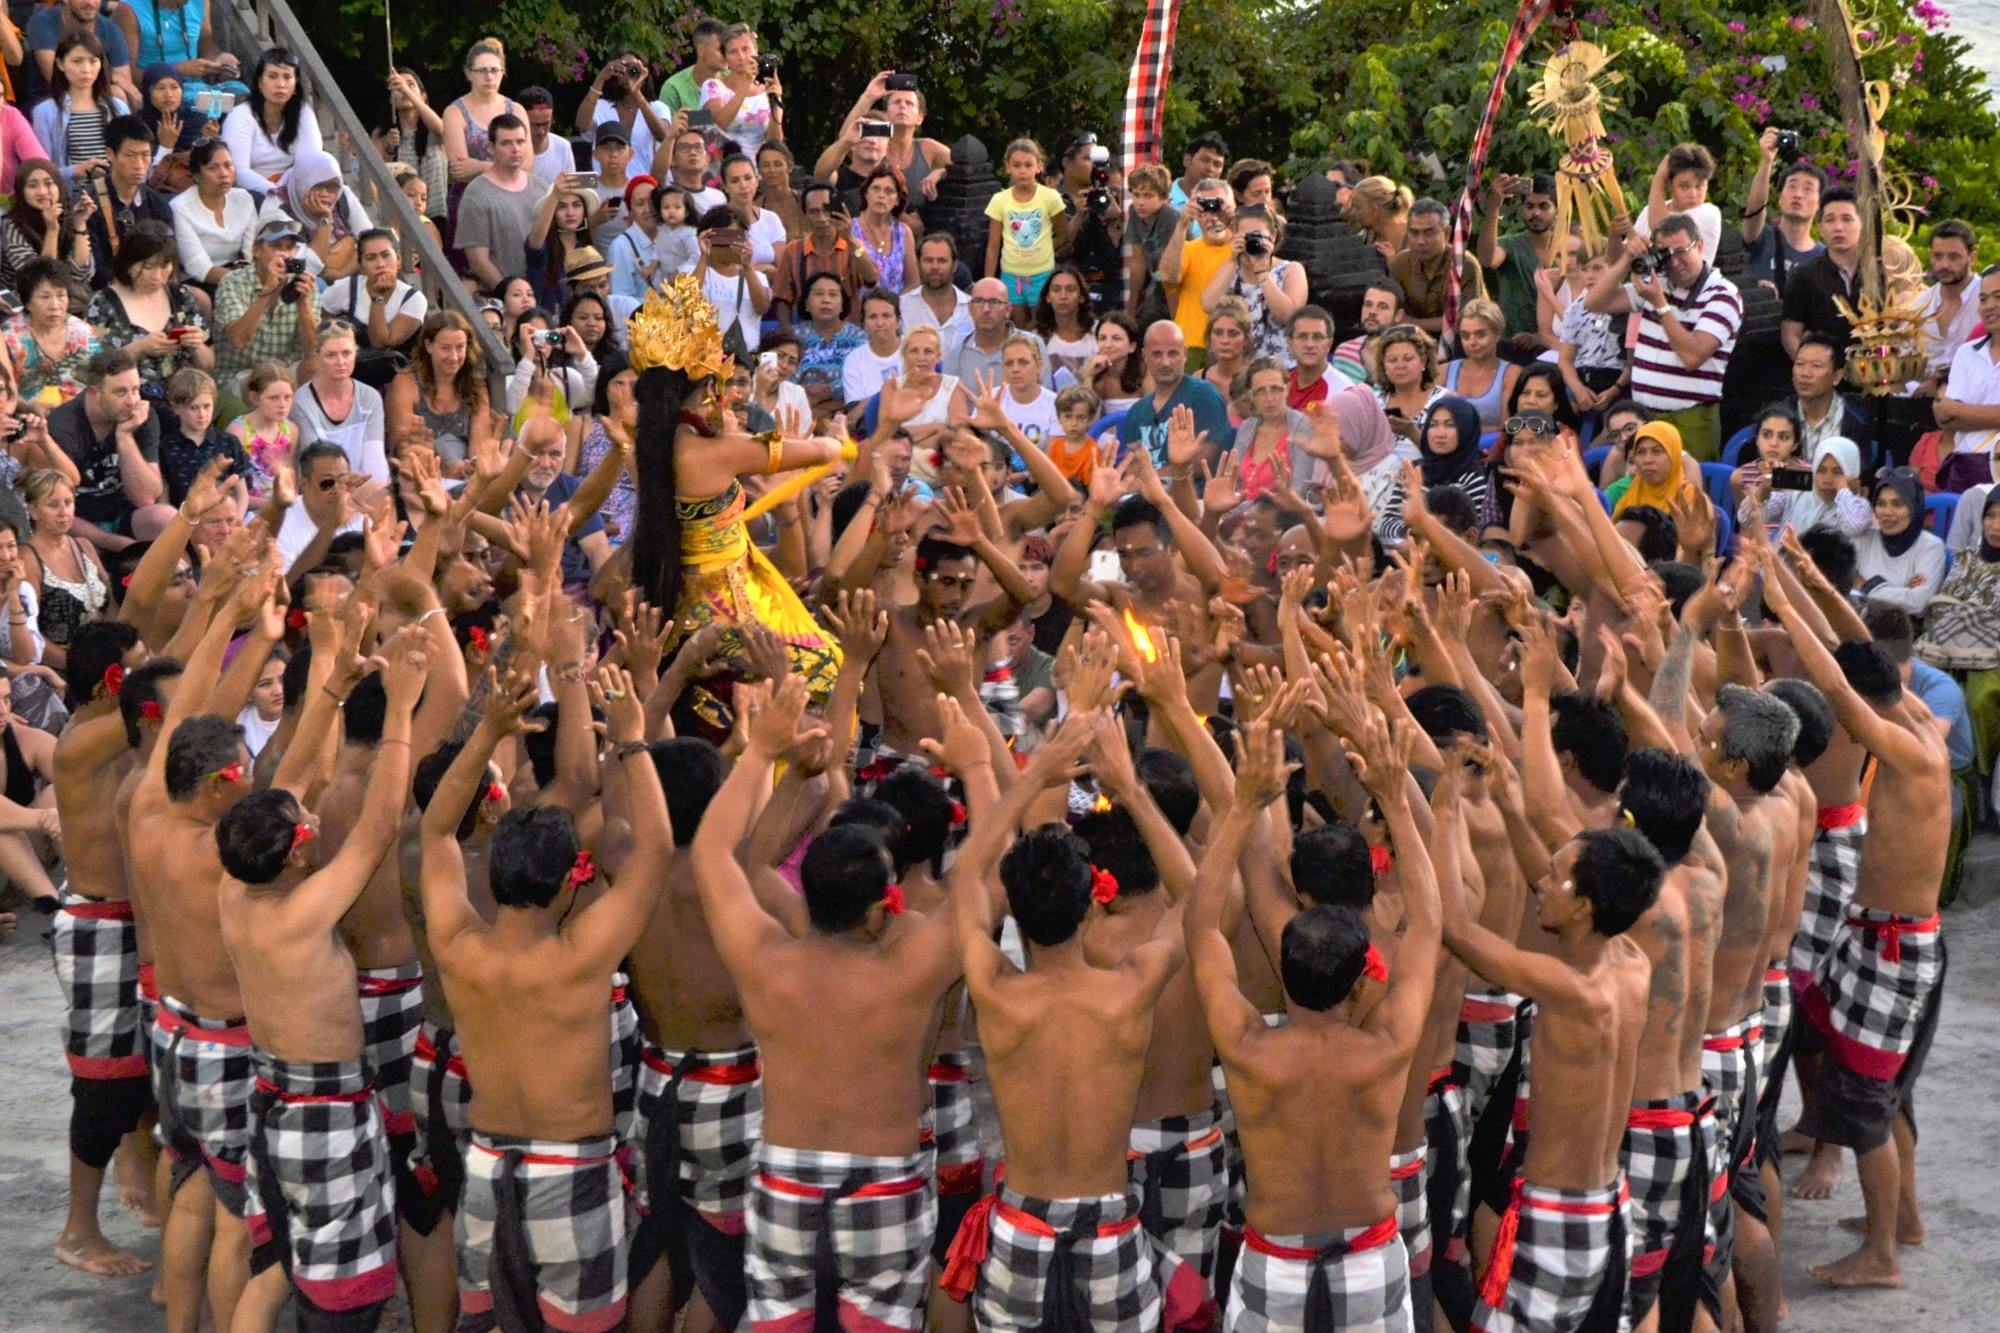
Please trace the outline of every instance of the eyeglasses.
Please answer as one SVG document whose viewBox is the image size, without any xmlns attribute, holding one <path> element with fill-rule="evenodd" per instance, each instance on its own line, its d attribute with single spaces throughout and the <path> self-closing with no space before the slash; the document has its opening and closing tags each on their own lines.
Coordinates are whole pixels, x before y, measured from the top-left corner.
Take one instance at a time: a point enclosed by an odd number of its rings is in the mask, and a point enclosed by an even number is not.
<svg viewBox="0 0 2000 1333">
<path fill-rule="evenodd" d="M 1634 423 L 1613 429 L 1607 433 L 1607 438 L 1615 442 L 1629 442 L 1635 437 L 1638 426 Z"/>
<path fill-rule="evenodd" d="M 324 338 L 336 335 L 355 335 L 355 326 L 346 319 L 338 317 L 329 317 L 321 321 L 317 330 L 319 337 Z"/>
<path fill-rule="evenodd" d="M 1526 432 L 1542 435 L 1554 435 L 1556 427 L 1553 419 L 1542 413 L 1530 412 L 1508 418 L 1504 423 L 1504 431 L 1510 435 Z"/>
<path fill-rule="evenodd" d="M 969 305 L 990 307 L 1007 305 L 1009 303 L 1004 298 L 974 297 L 969 300 Z"/>
<path fill-rule="evenodd" d="M 1700 243 L 1698 238 L 1677 247 L 1660 247 L 1663 254 L 1669 258 L 1676 257 L 1698 247 Z"/>
<path fill-rule="evenodd" d="M 498 66 L 479 66 L 468 70 L 472 74 L 478 76 L 489 76 L 496 77 L 501 76 L 504 72 L 503 68 Z"/>
</svg>

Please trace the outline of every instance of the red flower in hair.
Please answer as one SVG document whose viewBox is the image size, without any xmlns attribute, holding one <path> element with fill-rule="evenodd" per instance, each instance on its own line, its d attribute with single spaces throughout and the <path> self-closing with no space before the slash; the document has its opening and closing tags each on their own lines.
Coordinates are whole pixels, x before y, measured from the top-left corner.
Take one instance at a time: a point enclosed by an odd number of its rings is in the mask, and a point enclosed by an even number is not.
<svg viewBox="0 0 2000 1333">
<path fill-rule="evenodd" d="M 1108 905 L 1117 895 L 1119 886 L 1116 877 L 1110 872 L 1092 865 L 1091 897 L 1093 901 L 1100 905 Z"/>
<path fill-rule="evenodd" d="M 985 673 L 983 679 L 985 683 L 995 683 L 1012 680 L 1013 676 L 1010 666 L 1002 665 L 990 669 Z"/>
<path fill-rule="evenodd" d="M 303 631 L 307 629 L 309 622 L 307 612 L 301 608 L 294 608 L 287 614 L 286 623 L 289 628 L 296 631 Z"/>
<path fill-rule="evenodd" d="M 315 832 L 309 824 L 299 823 L 294 825 L 292 840 L 292 850 L 295 851 L 314 838 Z"/>
<path fill-rule="evenodd" d="M 942 451 L 933 450 L 929 456 L 930 465 L 935 469 L 942 468 L 945 461 L 945 457 Z"/>
<path fill-rule="evenodd" d="M 578 888 L 594 879 L 597 874 L 592 854 L 587 850 L 579 852 L 568 876 L 568 887 Z"/>
<path fill-rule="evenodd" d="M 129 573 L 121 577 L 120 582 L 120 587 L 129 588 L 133 578 L 133 574 Z"/>
<path fill-rule="evenodd" d="M 951 801 L 950 805 L 951 813 L 951 823 L 953 827 L 963 826 L 967 820 L 967 812 L 965 806 L 957 801 Z"/>
<path fill-rule="evenodd" d="M 100 681 L 108 694 L 115 697 L 119 694 L 126 673 L 122 664 L 114 662 L 105 668 Z"/>
<path fill-rule="evenodd" d="M 1374 874 L 1378 878 L 1388 873 L 1394 862 L 1392 850 L 1386 845 L 1375 845 L 1370 847 L 1371 868 Z"/>
<path fill-rule="evenodd" d="M 506 792 L 499 782 L 489 782 L 485 790 L 483 800 L 490 802 L 496 802 L 502 800 Z"/>
<path fill-rule="evenodd" d="M 878 757 L 856 772 L 856 780 L 864 782 L 879 782 L 892 774 L 902 766 L 900 761 L 885 757 Z"/>
<path fill-rule="evenodd" d="M 475 652 L 486 653 L 490 647 L 490 635 L 484 628 L 477 626 L 470 626 L 467 631 L 467 637 L 469 645 Z"/>
<path fill-rule="evenodd" d="M 929 770 L 930 775 L 941 780 L 948 780 L 952 775 L 951 769 L 943 765 L 932 765 Z"/>
<path fill-rule="evenodd" d="M 1267 558 L 1266 571 L 1269 575 L 1278 573 L 1278 557 L 1274 549 Z"/>
<path fill-rule="evenodd" d="M 891 883 L 886 889 L 881 904 L 887 914 L 893 916 L 903 914 L 907 908 L 903 889 L 899 883 Z"/>
<path fill-rule="evenodd" d="M 1368 947 L 1364 959 L 1362 975 L 1378 982 L 1386 983 L 1389 978 L 1388 966 L 1376 946 L 1371 943 Z"/>
<path fill-rule="evenodd" d="M 146 700 L 139 706 L 139 716 L 145 720 L 160 720 L 163 715 L 160 703 L 156 700 Z"/>
<path fill-rule="evenodd" d="M 929 568 L 930 562 L 929 558 L 919 555 L 913 558 L 912 565 L 915 570 L 921 572 Z"/>
<path fill-rule="evenodd" d="M 233 762 L 205 776 L 217 778 L 231 784 L 240 783 L 243 779 L 243 765 L 239 762 Z"/>
</svg>

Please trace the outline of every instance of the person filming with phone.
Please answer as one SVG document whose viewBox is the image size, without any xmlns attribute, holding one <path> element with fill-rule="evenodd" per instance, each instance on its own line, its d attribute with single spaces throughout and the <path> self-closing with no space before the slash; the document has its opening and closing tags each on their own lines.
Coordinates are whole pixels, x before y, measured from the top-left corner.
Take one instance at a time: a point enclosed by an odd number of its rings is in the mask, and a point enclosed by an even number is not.
<svg viewBox="0 0 2000 1333">
<path fill-rule="evenodd" d="M 705 297 L 714 307 L 725 350 L 735 346 L 739 338 L 744 348 L 757 345 L 761 335 L 761 320 L 771 301 L 771 291 L 763 276 L 749 262 L 749 241 L 737 215 L 725 205 L 706 212 L 698 222 L 697 239 L 699 257 L 693 274 L 702 284 Z"/>
<path fill-rule="evenodd" d="M 807 185 L 799 197 L 809 232 L 798 240 L 785 243 L 777 252 L 772 290 L 772 315 L 782 328 L 791 325 L 795 311 L 802 307 L 805 290 L 813 278 L 830 273 L 839 279 L 851 305 L 864 288 L 875 286 L 880 278 L 875 264 L 850 232 L 851 218 L 832 186 L 817 180 Z"/>
</svg>

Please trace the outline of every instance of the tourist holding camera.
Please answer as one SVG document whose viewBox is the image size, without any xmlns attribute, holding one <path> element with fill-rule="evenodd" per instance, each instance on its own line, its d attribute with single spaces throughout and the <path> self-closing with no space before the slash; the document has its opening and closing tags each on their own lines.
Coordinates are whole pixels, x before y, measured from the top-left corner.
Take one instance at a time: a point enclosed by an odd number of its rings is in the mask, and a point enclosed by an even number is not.
<svg viewBox="0 0 2000 1333">
<path fill-rule="evenodd" d="M 292 221 L 276 218 L 260 226 L 248 264 L 234 269 L 218 285 L 215 300 L 215 324 L 223 334 L 216 342 L 215 374 L 219 383 L 234 394 L 239 378 L 256 364 L 272 359 L 291 366 L 314 355 L 317 349 L 316 283 L 299 251 L 306 241 Z"/>
<path fill-rule="evenodd" d="M 1288 320 L 1307 299 L 1307 279 L 1302 265 L 1276 258 L 1275 252 L 1282 235 L 1281 225 L 1265 205 L 1250 205 L 1236 212 L 1229 256 L 1215 272 L 1201 293 L 1202 306 L 1212 314 L 1220 301 L 1228 296 L 1239 297 L 1250 313 L 1249 345 L 1244 354 L 1249 361 L 1268 356 L 1289 369 L 1291 356 L 1285 330 Z"/>
<path fill-rule="evenodd" d="M 1057 260 L 1074 264 L 1083 273 L 1095 304 L 1104 309 L 1118 308 L 1123 302 L 1123 251 L 1125 224 L 1125 191 L 1113 177 L 1109 151 L 1091 131 L 1068 132 L 1058 143 L 1054 185 L 1065 196 L 1071 221 L 1070 229 L 1056 249 Z"/>
</svg>

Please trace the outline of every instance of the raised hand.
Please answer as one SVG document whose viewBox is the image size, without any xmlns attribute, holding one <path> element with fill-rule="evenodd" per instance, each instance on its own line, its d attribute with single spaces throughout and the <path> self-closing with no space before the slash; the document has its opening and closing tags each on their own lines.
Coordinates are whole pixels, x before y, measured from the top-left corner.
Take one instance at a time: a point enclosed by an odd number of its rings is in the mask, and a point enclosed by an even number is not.
<svg viewBox="0 0 2000 1333">
<path fill-rule="evenodd" d="M 884 644 L 889 630 L 889 613 L 879 607 L 875 593 L 870 589 L 841 590 L 834 605 L 822 608 L 821 614 L 833 632 L 845 656 L 859 665 L 872 661 Z"/>
<path fill-rule="evenodd" d="M 1001 398 L 1003 386 L 996 374 L 989 372 L 978 372 L 973 385 L 965 386 L 971 406 L 969 422 L 976 427 L 992 430 L 1004 430 L 1009 423 Z"/>
<path fill-rule="evenodd" d="M 1597 632 L 1601 653 L 1595 692 L 1600 699 L 1616 700 L 1628 677 L 1629 666 L 1623 643 L 1618 635 L 1607 625 L 1600 625 Z"/>
<path fill-rule="evenodd" d="M 941 693 L 936 696 L 942 740 L 923 738 L 919 743 L 923 753 L 935 763 L 943 765 L 961 777 L 982 763 L 990 763 L 992 754 L 984 730 L 970 719 L 958 701 L 948 694 Z"/>
<path fill-rule="evenodd" d="M 1036 749 L 1022 779 L 1042 789 L 1071 781 L 1085 772 L 1080 760 L 1096 735 L 1096 718 L 1104 711 L 1100 709 L 1087 712 L 1071 710 L 1053 734 Z"/>
<path fill-rule="evenodd" d="M 1109 510 L 1132 488 L 1128 479 L 1129 463 L 1125 465 L 1114 464 L 1116 445 L 1108 443 L 1100 448 L 1099 460 L 1093 471 L 1087 487 L 1087 501 L 1090 507 L 1100 510 Z M 1143 452 L 1142 448 L 1135 448 L 1134 455 Z"/>
<path fill-rule="evenodd" d="M 1347 752 L 1350 764 L 1364 787 L 1379 802 L 1387 802 L 1403 793 L 1410 758 L 1415 748 L 1416 725 L 1407 719 L 1399 718 L 1392 729 L 1378 716 L 1369 721 L 1357 736 L 1349 738 Z"/>
<path fill-rule="evenodd" d="M 391 712 L 413 709 L 423 691 L 429 661 L 428 636 L 416 625 L 406 625 L 383 645 L 380 653 L 382 682 Z"/>
<path fill-rule="evenodd" d="M 1170 415 L 1167 434 L 1167 462 L 1175 469 L 1185 468 L 1204 452 L 1209 442 L 1206 432 L 1196 433 L 1194 413 L 1184 404 L 1176 407 Z"/>
<path fill-rule="evenodd" d="M 664 616 L 660 610 L 640 598 L 636 590 L 628 590 L 620 602 L 619 626 L 614 636 L 623 650 L 623 658 L 635 680 L 647 686 L 658 679 L 664 648 Z"/>
<path fill-rule="evenodd" d="M 982 536 L 978 510 L 968 502 L 964 491 L 957 487 L 947 487 L 934 504 L 934 511 L 945 521 L 945 539 L 957 545 L 969 547 L 978 543 Z"/>
<path fill-rule="evenodd" d="M 1690 487 L 1683 487 L 1670 503 L 1669 512 L 1675 524 L 1678 541 L 1682 549 L 1693 552 L 1709 551 L 1713 548 L 1718 523 L 1713 508 L 1706 496 Z"/>
<path fill-rule="evenodd" d="M 916 649 L 916 658 L 932 687 L 939 692 L 956 695 L 976 688 L 973 636 L 954 620 L 932 621 L 924 627 L 924 647 Z"/>
<path fill-rule="evenodd" d="M 791 660 L 783 639 L 762 625 L 747 623 L 739 627 L 739 634 L 744 647 L 744 661 L 749 678 L 773 681 L 781 680 L 791 674 Z"/>
<path fill-rule="evenodd" d="M 526 715 L 539 704 L 539 684 L 536 672 L 526 663 L 516 662 L 502 677 L 497 668 L 489 667 L 486 673 L 485 710 L 483 722 L 499 736 L 546 729 L 547 719 L 528 719 Z"/>
<path fill-rule="evenodd" d="M 1114 702 L 1119 695 L 1113 691 L 1112 679 L 1118 664 L 1118 655 L 1110 634 L 1103 629 L 1094 627 L 1087 631 L 1066 650 L 1071 663 L 1067 691 L 1069 707 L 1073 711 L 1094 711 Z"/>
<path fill-rule="evenodd" d="M 752 686 L 749 701 L 743 708 L 747 715 L 746 738 L 749 748 L 773 759 L 785 754 L 802 739 L 799 729 L 807 698 L 806 684 L 802 676 L 786 675 L 771 687 Z M 806 734 L 814 740 L 825 734 L 824 728 L 816 728 Z"/>
<path fill-rule="evenodd" d="M 1128 801 L 1134 797 L 1140 784 L 1130 746 L 1123 726 L 1109 710 L 1097 710 L 1091 714 L 1094 719 L 1089 748 L 1092 772 L 1100 789 L 1115 800 Z"/>
<path fill-rule="evenodd" d="M 192 522 L 198 522 L 223 499 L 223 477 L 231 465 L 231 459 L 226 455 L 216 455 L 205 462 L 190 485 L 180 507 L 181 514 Z"/>
<path fill-rule="evenodd" d="M 1546 697 L 1555 687 L 1560 660 L 1555 634 L 1547 622 L 1536 617 L 1517 629 L 1520 637 L 1519 668 L 1524 697 Z"/>
<path fill-rule="evenodd" d="M 1199 465 L 1203 475 L 1202 506 L 1204 513 L 1225 513 L 1234 509 L 1243 502 L 1240 486 L 1240 467 L 1236 450 L 1224 451 L 1213 471 L 1204 459 Z"/>
<path fill-rule="evenodd" d="M 1264 719 L 1250 724 L 1239 737 L 1235 798 L 1238 807 L 1260 810 L 1284 794 L 1291 776 L 1298 766 L 1286 762 L 1284 756 L 1284 731 Z"/>
<path fill-rule="evenodd" d="M 592 706 L 604 713 L 608 738 L 612 743 L 620 745 L 643 740 L 645 736 L 644 706 L 631 674 L 615 664 L 605 664 L 598 667 L 595 678 L 589 683 Z"/>
</svg>

